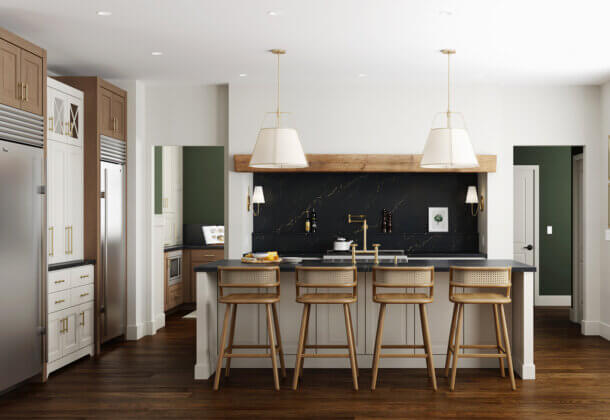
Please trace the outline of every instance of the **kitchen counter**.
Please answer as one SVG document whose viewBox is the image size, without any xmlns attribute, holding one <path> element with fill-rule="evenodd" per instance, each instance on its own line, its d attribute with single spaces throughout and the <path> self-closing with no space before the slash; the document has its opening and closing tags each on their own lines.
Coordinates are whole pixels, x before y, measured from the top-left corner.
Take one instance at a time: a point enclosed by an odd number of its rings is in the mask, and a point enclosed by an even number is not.
<svg viewBox="0 0 610 420">
<path fill-rule="evenodd" d="M 465 259 L 428 259 L 410 261 L 399 266 L 435 266 L 434 302 L 428 305 L 431 343 L 435 366 L 444 366 L 453 305 L 448 298 L 450 265 L 485 267 L 512 267 L 512 304 L 505 304 L 515 372 L 524 380 L 535 380 L 533 323 L 534 315 L 534 267 L 511 260 Z M 225 306 L 217 302 L 217 267 L 222 266 L 253 266 L 237 260 L 220 260 L 195 267 L 197 286 L 196 363 L 194 367 L 195 379 L 208 379 L 214 372 L 217 360 L 218 332 L 222 330 L 222 320 Z M 356 355 L 361 368 L 371 368 L 379 306 L 372 301 L 372 263 L 358 263 L 358 301 L 351 305 L 356 341 Z M 300 320 L 303 306 L 295 301 L 295 264 L 280 263 L 281 302 L 277 304 L 281 334 L 287 366 L 294 366 Z M 422 344 L 419 315 L 414 305 L 392 305 L 386 320 L 384 342 L 390 344 Z M 310 339 L 320 344 L 345 344 L 344 314 L 333 305 L 317 305 L 312 315 Z M 464 323 L 462 342 L 466 344 L 496 343 L 491 305 L 466 305 L 464 309 Z M 236 323 L 239 341 L 260 345 L 266 344 L 266 323 L 263 311 L 255 305 L 240 305 Z M 425 368 L 425 359 L 409 359 L 389 358 L 382 361 L 383 368 Z M 307 360 L 304 368 L 349 368 L 347 359 L 314 359 Z M 460 361 L 460 368 L 498 368 L 498 360 L 466 358 Z M 249 368 L 269 367 L 269 361 L 265 359 L 234 359 L 231 366 Z M 351 263 L 333 263 L 318 261 L 303 261 L 302 266 L 351 266 Z"/>
<path fill-rule="evenodd" d="M 48 271 L 52 271 L 70 268 L 87 265 L 93 265 L 96 263 L 96 259 L 83 259 L 79 260 L 57 263 L 48 265 Z"/>
<path fill-rule="evenodd" d="M 431 259 L 427 260 L 416 260 L 398 264 L 388 263 L 380 263 L 379 266 L 402 266 L 411 267 L 434 266 L 436 272 L 448 272 L 450 266 L 499 267 L 511 267 L 513 272 L 535 272 L 537 268 L 512 260 L 493 260 L 483 259 L 479 260 L 441 259 Z M 340 266 L 352 266 L 351 262 L 339 262 L 317 261 L 305 260 L 299 264 L 285 263 L 280 263 L 279 266 L 281 272 L 294 272 L 297 265 L 308 266 L 333 267 Z M 224 259 L 217 261 L 197 266 L 193 269 L 197 272 L 216 272 L 219 266 L 230 267 L 246 266 L 251 267 L 254 265 L 242 263 L 240 260 L 228 260 Z M 367 262 L 357 262 L 357 271 L 362 272 L 371 272 L 374 264 Z"/>
<path fill-rule="evenodd" d="M 196 245 L 181 244 L 177 245 L 173 245 L 165 246 L 164 248 L 164 252 L 166 252 L 185 249 L 224 249 L 224 245 Z"/>
</svg>

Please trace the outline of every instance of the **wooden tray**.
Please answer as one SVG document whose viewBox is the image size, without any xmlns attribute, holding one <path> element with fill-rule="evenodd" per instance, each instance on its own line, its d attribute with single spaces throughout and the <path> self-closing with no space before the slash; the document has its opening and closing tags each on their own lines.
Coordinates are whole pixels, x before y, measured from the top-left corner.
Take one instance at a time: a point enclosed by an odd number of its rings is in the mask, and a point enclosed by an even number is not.
<svg viewBox="0 0 610 420">
<path fill-rule="evenodd" d="M 242 257 L 241 260 L 242 263 L 251 264 L 275 264 L 280 263 L 282 262 L 282 258 L 280 258 L 276 260 L 270 261 L 262 259 L 254 259 Z"/>
</svg>

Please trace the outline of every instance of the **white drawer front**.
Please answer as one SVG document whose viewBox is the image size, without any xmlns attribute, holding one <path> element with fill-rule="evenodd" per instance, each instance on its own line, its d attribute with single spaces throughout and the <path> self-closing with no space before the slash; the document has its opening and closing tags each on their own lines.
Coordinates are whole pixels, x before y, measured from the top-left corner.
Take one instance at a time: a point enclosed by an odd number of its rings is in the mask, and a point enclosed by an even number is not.
<svg viewBox="0 0 610 420">
<path fill-rule="evenodd" d="M 77 287 L 93 283 L 94 279 L 94 271 L 92 265 L 87 265 L 85 266 L 76 267 L 71 269 L 71 287 Z"/>
<path fill-rule="evenodd" d="M 47 276 L 48 282 L 48 293 L 53 293 L 71 288 L 71 274 L 69 269 L 63 270 L 50 271 Z"/>
<path fill-rule="evenodd" d="M 78 305 L 87 302 L 92 301 L 94 296 L 94 289 L 93 284 L 78 287 L 70 289 L 71 295 L 71 301 L 72 305 Z"/>
<path fill-rule="evenodd" d="M 52 313 L 57 311 L 62 310 L 72 305 L 71 300 L 71 290 L 65 290 L 57 292 L 48 294 L 48 313 Z"/>
</svg>

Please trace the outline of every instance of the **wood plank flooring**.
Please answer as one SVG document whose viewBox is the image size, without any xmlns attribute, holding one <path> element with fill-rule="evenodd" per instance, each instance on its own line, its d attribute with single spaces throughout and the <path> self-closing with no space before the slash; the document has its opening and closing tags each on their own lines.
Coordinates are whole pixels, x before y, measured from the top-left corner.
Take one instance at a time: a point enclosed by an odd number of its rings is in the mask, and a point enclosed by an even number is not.
<svg viewBox="0 0 610 420">
<path fill-rule="evenodd" d="M 449 392 L 446 379 L 439 376 L 439 392 L 432 392 L 424 370 L 381 369 L 376 392 L 369 391 L 371 369 L 361 369 L 359 393 L 352 390 L 350 370 L 306 370 L 298 392 L 290 390 L 291 369 L 279 392 L 274 392 L 271 370 L 232 369 L 230 378 L 224 381 L 219 392 L 213 392 L 211 382 L 193 380 L 195 346 L 195 319 L 181 319 L 185 312 L 179 312 L 167 318 L 167 327 L 154 336 L 135 342 L 113 343 L 105 347 L 99 359 L 84 359 L 51 375 L 47 384 L 31 383 L 0 397 L 0 418 L 109 418 L 116 419 L 143 418 L 318 418 L 385 418 L 392 417 L 437 418 L 610 418 L 610 343 L 598 337 L 580 336 L 579 326 L 569 323 L 567 310 L 538 309 L 536 315 L 535 326 L 537 381 L 517 381 L 518 391 L 511 391 L 507 379 L 501 379 L 497 370 L 485 369 L 459 369 L 455 393 Z"/>
</svg>

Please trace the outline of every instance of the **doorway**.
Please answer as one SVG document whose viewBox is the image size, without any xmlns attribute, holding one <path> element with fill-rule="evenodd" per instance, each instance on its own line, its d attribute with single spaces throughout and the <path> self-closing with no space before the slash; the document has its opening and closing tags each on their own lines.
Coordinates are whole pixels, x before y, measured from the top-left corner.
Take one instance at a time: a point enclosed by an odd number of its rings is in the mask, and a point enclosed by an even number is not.
<svg viewBox="0 0 610 420">
<path fill-rule="evenodd" d="M 582 147 L 574 146 L 514 146 L 514 258 L 519 261 L 536 266 L 535 281 L 535 306 L 572 308 L 570 318 L 575 320 L 579 318 L 578 311 L 580 306 L 582 277 L 578 258 L 582 258 L 582 212 L 578 211 L 582 202 Z M 574 157 L 581 154 L 580 161 Z"/>
</svg>

